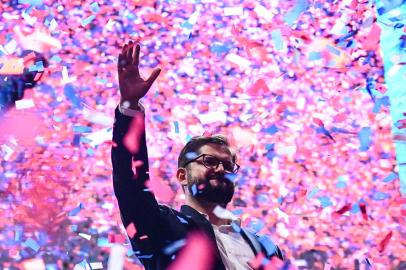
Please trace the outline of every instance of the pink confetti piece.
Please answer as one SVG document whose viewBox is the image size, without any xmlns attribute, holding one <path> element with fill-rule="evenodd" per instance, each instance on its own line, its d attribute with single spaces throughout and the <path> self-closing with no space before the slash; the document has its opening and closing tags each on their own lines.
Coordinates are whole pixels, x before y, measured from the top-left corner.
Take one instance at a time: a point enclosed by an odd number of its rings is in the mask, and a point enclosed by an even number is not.
<svg viewBox="0 0 406 270">
<path fill-rule="evenodd" d="M 250 261 L 247 263 L 254 269 L 259 269 L 263 262 L 265 258 L 264 254 L 262 252 L 258 254 Z"/>
<path fill-rule="evenodd" d="M 366 205 L 364 203 L 360 203 L 359 205 L 363 218 L 363 219 L 367 221 L 368 219 L 367 211 L 366 209 Z"/>
<path fill-rule="evenodd" d="M 185 248 L 181 251 L 173 263 L 169 266 L 168 270 L 188 270 L 192 269 L 197 270 L 208 270 L 212 269 L 213 260 L 214 256 L 214 251 L 211 243 L 207 236 L 201 233 L 196 232 L 189 235 L 186 240 L 186 244 Z"/>
<path fill-rule="evenodd" d="M 135 225 L 132 223 L 130 223 L 127 227 L 126 229 L 127 233 L 130 238 L 133 238 L 137 231 Z"/>
<path fill-rule="evenodd" d="M 335 214 L 340 215 L 342 215 L 351 209 L 351 204 L 347 204 L 345 205 L 341 208 L 335 212 Z"/>
<path fill-rule="evenodd" d="M 128 131 L 123 140 L 124 144 L 131 153 L 134 154 L 138 153 L 139 149 L 139 144 L 137 144 L 141 141 L 141 137 L 144 133 L 145 127 L 144 117 L 142 113 L 140 111 L 140 114 L 136 114 L 133 119 L 131 123 Z"/>
<path fill-rule="evenodd" d="M 378 246 L 378 250 L 381 254 L 384 251 L 390 240 L 392 236 L 393 232 L 391 231 L 383 238 L 385 239 L 381 240 Z"/>
<path fill-rule="evenodd" d="M 380 38 L 381 30 L 377 22 L 372 25 L 370 32 L 367 34 L 366 38 L 363 43 L 365 49 L 367 50 L 376 51 L 378 47 Z"/>
<path fill-rule="evenodd" d="M 42 258 L 32 258 L 34 259 L 30 259 L 24 260 L 24 261 L 20 263 L 23 270 L 45 270 L 46 268 L 46 266 Z"/>
<path fill-rule="evenodd" d="M 124 235 L 113 234 L 109 234 L 108 237 L 108 239 L 109 243 L 113 243 L 124 244 L 126 241 L 126 239 Z M 133 236 L 133 235 L 129 237 L 132 238 L 133 238 Z M 133 224 L 132 222 L 129 226 L 132 224 Z M 128 229 L 127 232 L 128 234 Z"/>
</svg>

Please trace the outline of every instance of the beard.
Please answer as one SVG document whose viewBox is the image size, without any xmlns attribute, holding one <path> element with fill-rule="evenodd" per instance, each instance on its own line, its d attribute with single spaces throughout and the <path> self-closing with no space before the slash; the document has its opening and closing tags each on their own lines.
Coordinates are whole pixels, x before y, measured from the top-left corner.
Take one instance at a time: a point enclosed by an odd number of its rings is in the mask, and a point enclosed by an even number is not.
<svg viewBox="0 0 406 270">
<path fill-rule="evenodd" d="M 210 175 L 209 177 L 203 178 L 192 177 L 188 171 L 188 188 L 191 195 L 198 200 L 222 205 L 227 205 L 231 201 L 234 194 L 235 187 L 233 182 L 224 175 Z"/>
</svg>

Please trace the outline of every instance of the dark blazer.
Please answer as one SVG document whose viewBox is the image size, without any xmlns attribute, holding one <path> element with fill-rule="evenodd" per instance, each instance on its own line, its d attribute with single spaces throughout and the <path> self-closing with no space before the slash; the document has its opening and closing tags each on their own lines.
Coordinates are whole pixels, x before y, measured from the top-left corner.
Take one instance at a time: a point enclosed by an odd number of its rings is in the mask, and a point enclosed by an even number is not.
<svg viewBox="0 0 406 270">
<path fill-rule="evenodd" d="M 136 229 L 136 234 L 130 240 L 135 253 L 147 270 L 166 269 L 182 248 L 182 244 L 177 248 L 167 248 L 177 241 L 181 244 L 189 233 L 195 230 L 202 232 L 207 235 L 214 247 L 215 255 L 213 270 L 225 270 L 216 243 L 215 236 L 212 226 L 204 216 L 189 206 L 183 205 L 179 211 L 157 202 L 152 192 L 147 189 L 145 183 L 149 178 L 148 172 L 149 168 L 145 132 L 143 127 L 139 139 L 139 151 L 133 156 L 123 144 L 123 138 L 126 133 L 133 118 L 123 115 L 116 107 L 115 114 L 115 120 L 113 130 L 113 144 L 111 153 L 113 169 L 113 181 L 114 191 L 117 198 L 122 220 L 125 227 L 133 223 Z M 269 258 L 275 256 L 283 259 L 281 251 L 276 245 L 270 250 L 258 241 L 258 237 L 242 227 L 241 234 L 251 247 L 255 254 L 262 252 Z M 142 161 L 143 165 L 137 167 L 134 175 L 132 167 L 132 160 Z"/>
</svg>

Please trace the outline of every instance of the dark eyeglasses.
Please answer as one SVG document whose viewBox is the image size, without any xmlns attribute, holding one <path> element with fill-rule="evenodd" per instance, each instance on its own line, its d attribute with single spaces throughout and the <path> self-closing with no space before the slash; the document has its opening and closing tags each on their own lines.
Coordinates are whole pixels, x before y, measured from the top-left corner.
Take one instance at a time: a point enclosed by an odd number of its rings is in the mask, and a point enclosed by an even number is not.
<svg viewBox="0 0 406 270">
<path fill-rule="evenodd" d="M 220 161 L 217 157 L 207 154 L 203 154 L 185 163 L 185 166 L 190 163 L 196 161 L 203 156 L 202 163 L 206 168 L 213 168 L 217 169 L 220 163 L 222 164 L 225 171 L 229 173 L 237 173 L 240 167 L 239 165 L 233 162 L 225 161 Z"/>
</svg>

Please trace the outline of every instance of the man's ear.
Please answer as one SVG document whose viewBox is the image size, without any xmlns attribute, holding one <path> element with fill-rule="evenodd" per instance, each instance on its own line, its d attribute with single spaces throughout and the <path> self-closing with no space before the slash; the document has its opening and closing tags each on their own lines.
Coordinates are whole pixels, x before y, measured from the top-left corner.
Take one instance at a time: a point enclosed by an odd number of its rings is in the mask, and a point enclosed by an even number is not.
<svg viewBox="0 0 406 270">
<path fill-rule="evenodd" d="M 187 186 L 187 173 L 186 168 L 178 168 L 176 174 L 177 179 L 179 183 L 183 186 Z"/>
</svg>

